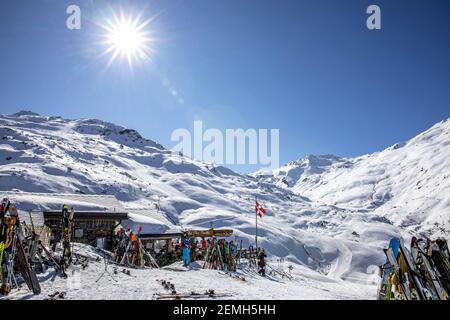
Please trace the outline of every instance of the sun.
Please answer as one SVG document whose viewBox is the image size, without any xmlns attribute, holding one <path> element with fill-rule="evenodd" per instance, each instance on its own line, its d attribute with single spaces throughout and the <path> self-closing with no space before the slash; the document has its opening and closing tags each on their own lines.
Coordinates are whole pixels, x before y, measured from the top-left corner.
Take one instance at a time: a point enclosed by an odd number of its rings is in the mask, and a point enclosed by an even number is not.
<svg viewBox="0 0 450 320">
<path fill-rule="evenodd" d="M 110 54 L 111 56 L 108 63 L 108 67 L 118 58 L 126 60 L 131 68 L 135 62 L 149 59 L 152 48 L 153 40 L 147 27 L 153 19 L 153 17 L 142 22 L 140 13 L 136 18 L 131 15 L 127 16 L 121 11 L 120 16 L 114 13 L 113 18 L 108 20 L 101 26 L 105 31 L 103 43 L 106 45 L 106 49 L 103 54 L 105 55 Z"/>
</svg>

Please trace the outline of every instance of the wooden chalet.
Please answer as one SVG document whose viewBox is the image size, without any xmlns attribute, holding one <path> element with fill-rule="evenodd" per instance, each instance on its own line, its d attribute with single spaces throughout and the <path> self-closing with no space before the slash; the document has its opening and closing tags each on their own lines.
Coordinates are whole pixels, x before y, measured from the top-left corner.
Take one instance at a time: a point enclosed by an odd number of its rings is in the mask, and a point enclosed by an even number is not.
<svg viewBox="0 0 450 320">
<path fill-rule="evenodd" d="M 127 219 L 128 213 L 124 212 L 106 211 L 75 211 L 74 217 L 73 230 L 74 241 L 96 246 L 98 239 L 104 239 L 104 249 L 112 249 L 114 230 L 120 224 L 122 220 Z M 52 235 L 60 235 L 62 231 L 62 215 L 61 211 L 43 211 L 44 223 L 51 231 Z"/>
</svg>

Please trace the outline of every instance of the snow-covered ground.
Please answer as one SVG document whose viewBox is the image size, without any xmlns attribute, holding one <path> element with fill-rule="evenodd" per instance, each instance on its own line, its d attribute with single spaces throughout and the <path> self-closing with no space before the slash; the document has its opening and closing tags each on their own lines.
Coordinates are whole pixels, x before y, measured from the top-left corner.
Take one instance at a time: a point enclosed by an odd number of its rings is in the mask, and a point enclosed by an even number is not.
<svg viewBox="0 0 450 320">
<path fill-rule="evenodd" d="M 70 265 L 68 272 L 69 277 L 65 279 L 59 276 L 53 268 L 49 268 L 45 273 L 39 274 L 42 290 L 41 294 L 36 296 L 29 292 L 23 283 L 21 290 L 13 290 L 9 296 L 1 299 L 48 299 L 57 292 L 66 292 L 65 299 L 132 300 L 140 300 L 159 299 L 159 294 L 164 295 L 172 293 L 161 285 L 161 280 L 169 281 L 175 285 L 175 289 L 180 296 L 194 292 L 200 294 L 213 290 L 217 296 L 207 297 L 202 296 L 201 299 L 250 299 L 254 300 L 289 299 L 373 299 L 373 292 L 377 287 L 369 280 L 365 286 L 341 280 L 331 279 L 304 267 L 295 267 L 292 272 L 292 280 L 276 275 L 269 275 L 264 278 L 258 275 L 255 269 L 246 267 L 231 276 L 224 271 L 206 270 L 201 268 L 201 262 L 192 263 L 189 268 L 183 267 L 181 262 L 159 269 L 125 269 L 130 271 L 130 276 L 123 272 L 124 267 L 113 264 L 108 264 L 106 274 L 104 261 L 101 255 L 85 245 L 76 244 L 74 251 L 78 253 L 92 258 L 85 269 L 78 265 Z M 185 299 L 197 299 L 194 295 Z M 272 263 L 278 269 L 278 263 Z M 288 272 L 286 264 L 284 271 Z M 116 267 L 118 272 L 113 272 Z"/>
<path fill-rule="evenodd" d="M 0 116 L 0 191 L 46 192 L 115 195 L 123 206 L 133 212 L 131 218 L 140 224 L 146 220 L 142 215 L 156 223 L 155 219 L 172 228 L 173 224 L 185 227 L 230 227 L 246 246 L 254 242 L 254 199 L 256 195 L 269 214 L 259 223 L 259 242 L 267 251 L 272 259 L 282 258 L 294 265 L 295 281 L 275 281 L 249 275 L 248 283 L 242 283 L 208 270 L 192 270 L 187 273 L 167 270 L 133 270 L 137 278 L 116 288 L 127 297 L 104 290 L 102 298 L 131 298 L 136 294 L 149 298 L 159 285 L 156 278 L 172 278 L 181 289 L 184 282 L 202 283 L 207 288 L 209 283 L 223 283 L 223 290 L 232 290 L 235 298 L 246 298 L 250 289 L 249 298 L 376 298 L 376 288 L 373 284 L 373 272 L 385 259 L 382 249 L 391 237 L 400 234 L 407 238 L 413 233 L 420 232 L 449 237 L 450 182 L 450 121 L 443 121 L 414 139 L 374 154 L 352 159 L 343 159 L 333 156 L 311 156 L 303 160 L 293 162 L 267 175 L 257 173 L 242 175 L 228 169 L 189 159 L 171 151 L 152 141 L 143 138 L 135 131 L 98 120 L 68 120 L 57 117 L 45 117 L 28 113 L 22 113 L 11 116 Z M 95 271 L 92 276 L 81 276 L 82 281 L 88 281 L 86 288 L 72 298 L 88 298 L 100 288 L 91 280 L 99 274 Z M 58 290 L 66 285 L 64 281 L 50 281 L 51 275 L 45 275 L 45 288 Z M 56 205 L 49 203 L 34 203 L 28 194 L 24 194 L 21 201 L 40 209 Z M 142 209 L 154 208 L 158 204 L 161 209 L 158 214 Z M 127 283 L 143 284 L 131 289 Z M 238 294 L 239 288 L 252 288 Z M 103 268 L 102 264 L 90 268 Z"/>
</svg>

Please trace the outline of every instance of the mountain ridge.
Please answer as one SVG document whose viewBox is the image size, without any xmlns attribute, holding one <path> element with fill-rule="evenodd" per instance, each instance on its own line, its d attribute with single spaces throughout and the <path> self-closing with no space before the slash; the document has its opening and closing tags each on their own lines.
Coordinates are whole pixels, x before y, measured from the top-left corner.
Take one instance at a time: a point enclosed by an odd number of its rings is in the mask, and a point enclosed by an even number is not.
<svg viewBox="0 0 450 320">
<path fill-rule="evenodd" d="M 59 117 L 47 117 L 23 113 L 18 116 L 0 116 L 0 193 L 12 191 L 113 195 L 134 214 L 129 219 L 139 221 L 143 217 L 155 219 L 154 209 L 157 204 L 166 220 L 183 227 L 224 227 L 234 229 L 236 237 L 246 246 L 254 243 L 255 231 L 254 200 L 256 196 L 268 213 L 258 224 L 258 242 L 272 255 L 314 270 L 338 281 L 346 279 L 363 283 L 372 267 L 383 263 L 385 258 L 381 249 L 392 236 L 408 237 L 419 232 L 436 236 L 448 236 L 448 226 L 445 215 L 450 205 L 444 196 L 448 189 L 448 182 L 435 179 L 436 172 L 445 172 L 446 158 L 450 144 L 445 144 L 448 122 L 437 125 L 432 133 L 422 135 L 411 145 L 354 159 L 336 157 L 332 155 L 310 156 L 304 161 L 291 161 L 292 170 L 300 166 L 298 177 L 309 178 L 308 183 L 293 179 L 290 186 L 270 177 L 240 174 L 223 167 L 215 167 L 168 150 L 152 140 L 144 139 L 137 131 L 94 119 L 66 120 Z M 402 168 L 408 168 L 418 155 L 428 165 L 437 164 L 432 177 L 427 190 L 429 213 L 424 214 L 425 207 L 415 208 L 414 203 L 423 202 L 422 194 L 409 193 L 419 199 L 406 199 L 414 204 L 393 215 L 386 210 L 386 203 L 391 203 L 390 211 L 398 203 L 390 201 L 401 196 L 407 197 L 408 193 L 396 194 L 391 192 L 415 182 L 408 178 L 402 185 L 396 179 L 402 172 L 383 172 L 383 162 L 400 163 Z M 39 208 L 57 209 L 51 204 L 42 203 Z M 388 185 L 385 181 L 395 182 L 395 190 Z M 435 198 L 430 188 L 435 188 Z M 414 172 L 405 171 L 410 177 Z"/>
</svg>

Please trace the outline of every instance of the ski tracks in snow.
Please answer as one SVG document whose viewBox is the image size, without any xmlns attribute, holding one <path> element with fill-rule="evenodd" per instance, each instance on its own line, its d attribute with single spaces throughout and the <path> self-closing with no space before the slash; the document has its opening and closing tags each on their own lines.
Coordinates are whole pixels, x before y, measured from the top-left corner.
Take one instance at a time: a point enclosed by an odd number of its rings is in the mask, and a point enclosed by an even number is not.
<svg viewBox="0 0 450 320">
<path fill-rule="evenodd" d="M 329 276 L 337 280 L 342 280 L 342 276 L 348 271 L 350 270 L 352 259 L 352 255 L 353 257 L 351 250 L 341 241 L 336 241 L 335 244 L 339 252 L 338 257 L 332 267 L 330 271 Z"/>
</svg>

